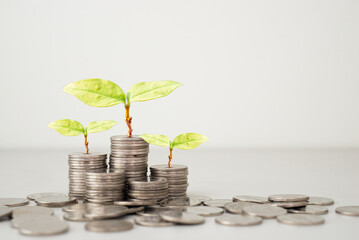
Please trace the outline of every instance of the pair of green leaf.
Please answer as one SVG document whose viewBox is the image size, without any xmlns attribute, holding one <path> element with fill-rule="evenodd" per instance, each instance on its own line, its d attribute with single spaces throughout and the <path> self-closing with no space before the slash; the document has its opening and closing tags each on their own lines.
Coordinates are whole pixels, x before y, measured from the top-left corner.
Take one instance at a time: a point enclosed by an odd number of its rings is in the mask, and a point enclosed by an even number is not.
<svg viewBox="0 0 359 240">
<path fill-rule="evenodd" d="M 104 121 L 96 121 L 90 122 L 84 129 L 84 126 L 79 122 L 75 120 L 67 119 L 62 119 L 50 123 L 48 126 L 52 128 L 61 134 L 67 136 L 76 136 L 82 134 L 87 135 L 87 133 L 95 133 L 105 131 L 111 128 L 118 123 L 115 121 L 110 120 Z"/>
<path fill-rule="evenodd" d="M 107 107 L 123 103 L 128 105 L 132 102 L 146 101 L 166 96 L 182 84 L 171 80 L 163 81 L 143 82 L 133 85 L 126 94 L 118 85 L 111 81 L 100 79 L 86 79 L 71 83 L 65 86 L 63 90 L 68 93 L 73 95 L 86 104 L 95 107 Z"/>
<path fill-rule="evenodd" d="M 196 133 L 184 133 L 186 134 L 182 134 L 178 135 L 172 142 L 167 136 L 163 135 L 146 134 L 139 136 L 142 138 L 147 142 L 158 146 L 166 146 L 170 148 L 171 149 L 176 148 L 184 150 L 188 150 L 193 149 L 197 147 L 201 144 L 209 140 L 206 136 Z"/>
</svg>

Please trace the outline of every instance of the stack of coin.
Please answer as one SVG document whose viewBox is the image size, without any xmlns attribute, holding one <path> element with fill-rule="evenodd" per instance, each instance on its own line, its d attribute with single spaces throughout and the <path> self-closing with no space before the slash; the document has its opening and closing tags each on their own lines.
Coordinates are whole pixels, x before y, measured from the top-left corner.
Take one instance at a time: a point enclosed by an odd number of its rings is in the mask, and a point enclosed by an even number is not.
<svg viewBox="0 0 359 240">
<path fill-rule="evenodd" d="M 115 201 L 123 200 L 125 197 L 125 175 L 124 171 L 118 171 L 114 172 L 108 171 L 87 171 L 85 177 L 86 175 L 86 196 L 85 200 L 89 202 L 106 204 L 107 203 L 112 203 Z"/>
<path fill-rule="evenodd" d="M 68 161 L 69 167 L 69 196 L 75 197 L 81 199 L 85 197 L 86 190 L 85 177 L 85 171 L 90 170 L 105 170 L 107 167 L 106 158 L 107 160 L 107 154 L 101 153 L 88 153 L 90 154 L 82 153 L 73 153 L 69 155 Z"/>
<path fill-rule="evenodd" d="M 144 178 L 142 179 L 134 179 L 128 180 L 128 189 L 127 196 L 133 199 L 144 200 L 151 200 L 160 201 L 168 197 L 168 182 L 166 178 Z"/>
<path fill-rule="evenodd" d="M 156 178 L 161 177 L 163 177 L 167 179 L 168 183 L 168 193 L 169 197 L 185 197 L 188 185 L 187 177 L 188 173 L 188 167 L 183 165 L 172 165 L 169 169 L 168 165 L 163 164 L 161 165 L 154 165 L 150 167 L 151 178 L 152 177 Z"/>
<path fill-rule="evenodd" d="M 149 149 L 149 144 L 141 138 L 137 136 L 128 137 L 124 135 L 111 136 L 111 152 L 109 165 L 111 170 L 116 171 L 119 169 L 125 171 L 126 178 L 130 179 L 147 177 L 147 172 L 148 164 L 147 164 Z"/>
</svg>

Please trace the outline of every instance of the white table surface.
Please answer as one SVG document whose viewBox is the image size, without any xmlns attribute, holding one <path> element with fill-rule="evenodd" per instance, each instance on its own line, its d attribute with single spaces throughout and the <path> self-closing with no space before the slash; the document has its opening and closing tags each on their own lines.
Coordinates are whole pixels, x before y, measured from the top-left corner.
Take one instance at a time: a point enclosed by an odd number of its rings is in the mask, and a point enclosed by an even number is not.
<svg viewBox="0 0 359 240">
<path fill-rule="evenodd" d="M 116 233 L 94 233 L 85 231 L 84 223 L 70 222 L 70 229 L 68 233 L 50 237 L 41 237 L 41 239 L 99 239 L 103 240 L 110 239 L 167 239 L 192 239 L 200 237 L 206 239 L 292 239 L 359 239 L 359 217 L 351 217 L 339 215 L 334 212 L 336 207 L 346 205 L 359 205 L 359 150 L 253 150 L 197 149 L 190 151 L 175 151 L 173 163 L 188 165 L 190 173 L 189 178 L 190 185 L 187 193 L 206 195 L 216 198 L 231 198 L 236 195 L 251 195 L 266 196 L 279 193 L 295 193 L 334 198 L 335 206 L 329 206 L 329 214 L 325 215 L 325 224 L 318 226 L 291 226 L 277 223 L 276 220 L 265 220 L 261 225 L 248 227 L 229 227 L 216 224 L 213 217 L 206 218 L 206 224 L 194 226 L 180 226 L 160 228 L 149 228 L 135 225 L 131 231 Z M 26 197 L 29 193 L 44 192 L 60 192 L 67 193 L 67 156 L 66 151 L 8 151 L 2 150 L 0 154 L 0 197 Z M 20 235 L 16 229 L 12 228 L 9 221 L 0 221 L 0 232 L 1 240 L 20 239 L 36 239 L 36 237 L 28 237 Z M 149 158 L 149 165 L 166 163 L 167 153 L 166 149 L 152 148 Z M 56 209 L 55 214 L 62 218 L 61 209 Z M 133 216 L 123 218 L 133 221 Z"/>
</svg>

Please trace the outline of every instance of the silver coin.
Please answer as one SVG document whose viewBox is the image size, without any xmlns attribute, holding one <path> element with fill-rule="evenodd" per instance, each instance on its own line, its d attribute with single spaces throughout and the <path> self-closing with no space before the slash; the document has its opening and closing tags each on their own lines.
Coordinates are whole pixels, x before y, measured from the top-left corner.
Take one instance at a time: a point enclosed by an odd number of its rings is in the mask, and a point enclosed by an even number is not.
<svg viewBox="0 0 359 240">
<path fill-rule="evenodd" d="M 202 216 L 218 216 L 223 214 L 224 210 L 221 208 L 216 207 L 200 206 L 196 206 L 194 207 L 187 207 L 187 212 L 193 213 Z"/>
<path fill-rule="evenodd" d="M 0 219 L 6 217 L 10 216 L 12 213 L 12 209 L 8 207 L 4 206 L 0 206 Z"/>
<path fill-rule="evenodd" d="M 288 212 L 291 213 L 309 214 L 320 215 L 329 213 L 328 212 L 328 208 L 327 208 L 323 206 L 311 205 L 307 205 L 307 206 L 302 208 L 296 209 L 288 209 Z"/>
<path fill-rule="evenodd" d="M 96 207 L 100 206 L 101 207 L 103 205 L 92 203 L 76 203 L 78 204 L 74 204 L 66 206 L 63 207 L 62 210 L 64 212 L 70 213 L 75 212 L 85 212 L 86 208 Z"/>
<path fill-rule="evenodd" d="M 199 195 L 198 195 L 191 194 L 187 196 L 194 199 L 197 199 L 201 201 L 202 202 L 212 200 L 212 198 L 210 197 Z"/>
<path fill-rule="evenodd" d="M 68 231 L 69 227 L 69 226 L 66 222 L 62 221 L 56 217 L 55 216 L 41 215 L 32 215 L 31 214 L 32 218 L 29 218 L 21 223 L 19 227 L 19 232 L 25 235 L 34 236 L 44 236 L 60 234 Z"/>
<path fill-rule="evenodd" d="M 187 212 L 177 211 L 169 210 L 171 211 L 167 211 L 161 212 L 159 214 L 163 220 L 170 222 L 181 224 L 190 225 L 201 224 L 205 222 L 205 221 L 204 217 L 200 216 L 199 215 Z"/>
<path fill-rule="evenodd" d="M 157 227 L 173 226 L 175 224 L 173 223 L 164 221 L 159 215 L 153 215 L 151 216 L 139 216 L 134 219 L 135 223 L 142 226 Z"/>
<path fill-rule="evenodd" d="M 203 204 L 207 206 L 216 207 L 224 207 L 225 204 L 232 202 L 232 200 L 230 199 L 211 199 L 213 200 L 204 201 Z"/>
<path fill-rule="evenodd" d="M 114 203 L 115 205 L 126 206 L 146 206 L 158 204 L 156 200 L 145 200 L 131 199 L 133 200 L 125 201 L 115 201 Z"/>
<path fill-rule="evenodd" d="M 35 217 L 32 215 L 22 215 L 24 216 L 20 216 L 12 219 L 11 222 L 11 226 L 15 228 L 19 228 L 20 224 L 25 221 L 30 221 Z"/>
<path fill-rule="evenodd" d="M 276 217 L 287 213 L 288 212 L 284 209 L 280 207 L 272 206 L 268 205 L 256 204 L 258 205 L 244 206 L 242 209 L 244 214 L 248 215 L 261 217 L 267 219 L 272 218 L 276 218 Z"/>
<path fill-rule="evenodd" d="M 231 202 L 224 205 L 224 209 L 228 212 L 234 214 L 242 214 L 243 210 L 242 210 L 244 206 L 251 206 L 256 204 L 257 203 L 247 202 L 242 202 L 238 201 L 236 202 Z"/>
<path fill-rule="evenodd" d="M 0 206 L 16 207 L 20 206 L 24 206 L 29 204 L 29 200 L 22 198 L 0 198 Z"/>
<path fill-rule="evenodd" d="M 138 207 L 132 207 L 128 208 L 127 213 L 128 214 L 130 214 L 140 212 L 144 210 L 144 206 L 140 206 Z"/>
<path fill-rule="evenodd" d="M 238 215 L 229 214 L 225 214 L 221 216 L 220 216 L 215 219 L 215 222 L 219 224 L 231 226 L 247 226 L 256 225 L 262 223 L 262 218 L 256 216 Z"/>
<path fill-rule="evenodd" d="M 334 204 L 334 200 L 329 198 L 321 197 L 314 197 L 310 196 L 308 201 L 309 203 L 307 204 L 312 205 L 316 205 L 327 206 L 332 205 Z"/>
<path fill-rule="evenodd" d="M 262 203 L 267 203 L 269 202 L 267 198 L 256 196 L 240 195 L 233 197 L 233 201 L 239 201 L 248 202 L 259 203 L 264 204 Z"/>
<path fill-rule="evenodd" d="M 277 221 L 280 223 L 294 225 L 316 225 L 323 224 L 325 219 L 320 216 L 307 214 L 286 214 L 277 217 Z"/>
<path fill-rule="evenodd" d="M 271 201 L 278 202 L 286 202 L 303 201 L 307 201 L 309 198 L 309 196 L 298 194 L 274 194 L 276 195 L 271 195 L 267 198 Z"/>
<path fill-rule="evenodd" d="M 188 206 L 190 203 L 190 199 L 187 197 L 170 197 L 161 201 L 160 204 L 162 206 Z"/>
<path fill-rule="evenodd" d="M 97 220 L 113 218 L 122 216 L 127 214 L 128 212 L 128 208 L 123 206 L 111 205 L 103 205 L 105 206 L 100 206 L 88 208 L 86 208 L 85 213 L 84 212 L 85 217 L 93 220 Z"/>
<path fill-rule="evenodd" d="M 62 207 L 67 205 L 76 203 L 77 202 L 76 198 L 71 197 L 67 196 L 50 196 L 48 197 L 44 197 L 36 198 L 35 202 L 36 200 L 37 205 L 41 206 L 50 207 Z"/>
<path fill-rule="evenodd" d="M 39 193 L 29 194 L 27 197 L 27 199 L 35 201 L 37 198 L 46 197 L 53 197 L 62 196 L 66 196 L 66 194 L 60 193 L 48 192 L 44 192 L 46 193 Z"/>
<path fill-rule="evenodd" d="M 13 209 L 12 217 L 15 218 L 20 217 L 26 215 L 53 215 L 54 213 L 54 211 L 52 209 L 44 207 L 38 206 L 22 206 L 24 207 L 20 207 Z"/>
<path fill-rule="evenodd" d="M 339 214 L 350 216 L 359 216 L 359 206 L 344 206 L 336 208 L 335 212 Z"/>
<path fill-rule="evenodd" d="M 68 221 L 70 221 L 85 222 L 90 221 L 90 219 L 86 217 L 85 218 L 84 212 L 68 212 L 64 214 L 63 218 Z"/>
<path fill-rule="evenodd" d="M 190 197 L 189 202 L 189 206 L 200 206 L 202 203 L 202 201 L 198 199 Z"/>
<path fill-rule="evenodd" d="M 284 202 L 272 202 L 268 203 L 269 205 L 281 207 L 286 208 L 294 208 L 303 207 L 309 204 L 308 203 L 307 201 L 300 201 L 290 202 L 286 202 L 282 201 Z"/>
<path fill-rule="evenodd" d="M 112 220 L 103 220 L 90 222 L 85 225 L 85 229 L 89 231 L 96 232 L 118 232 L 125 231 L 129 230 L 133 228 L 133 224 L 130 222 L 122 220 L 114 219 Z"/>
</svg>

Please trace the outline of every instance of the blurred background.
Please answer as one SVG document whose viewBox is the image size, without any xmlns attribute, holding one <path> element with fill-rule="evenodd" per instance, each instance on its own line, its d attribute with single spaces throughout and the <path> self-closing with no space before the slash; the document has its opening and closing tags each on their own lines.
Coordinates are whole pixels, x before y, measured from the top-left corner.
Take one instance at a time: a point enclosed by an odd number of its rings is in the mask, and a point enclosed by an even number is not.
<svg viewBox="0 0 359 240">
<path fill-rule="evenodd" d="M 138 1 L 100 0 L 55 1 L 41 0 L 0 0 L 0 149 L 56 149 L 83 150 L 83 137 L 64 137 L 46 126 L 50 121 L 66 118 L 74 119 L 86 124 L 95 120 L 115 120 L 120 123 L 108 132 L 89 135 L 90 150 L 109 148 L 111 135 L 126 134 L 125 113 L 123 104 L 107 108 L 96 108 L 88 106 L 61 90 L 65 85 L 71 82 L 88 78 L 100 78 L 114 81 L 126 92 L 133 84 L 143 81 L 174 80 L 185 84 L 167 97 L 151 101 L 135 103 L 131 106 L 134 134 L 165 134 L 172 138 L 183 132 L 197 132 L 206 135 L 211 139 L 200 148 L 232 148 L 243 149 L 266 148 L 359 148 L 359 1 L 344 0 L 272 0 L 234 0 L 208 1 L 192 0 L 172 1 L 164 0 Z"/>
</svg>

